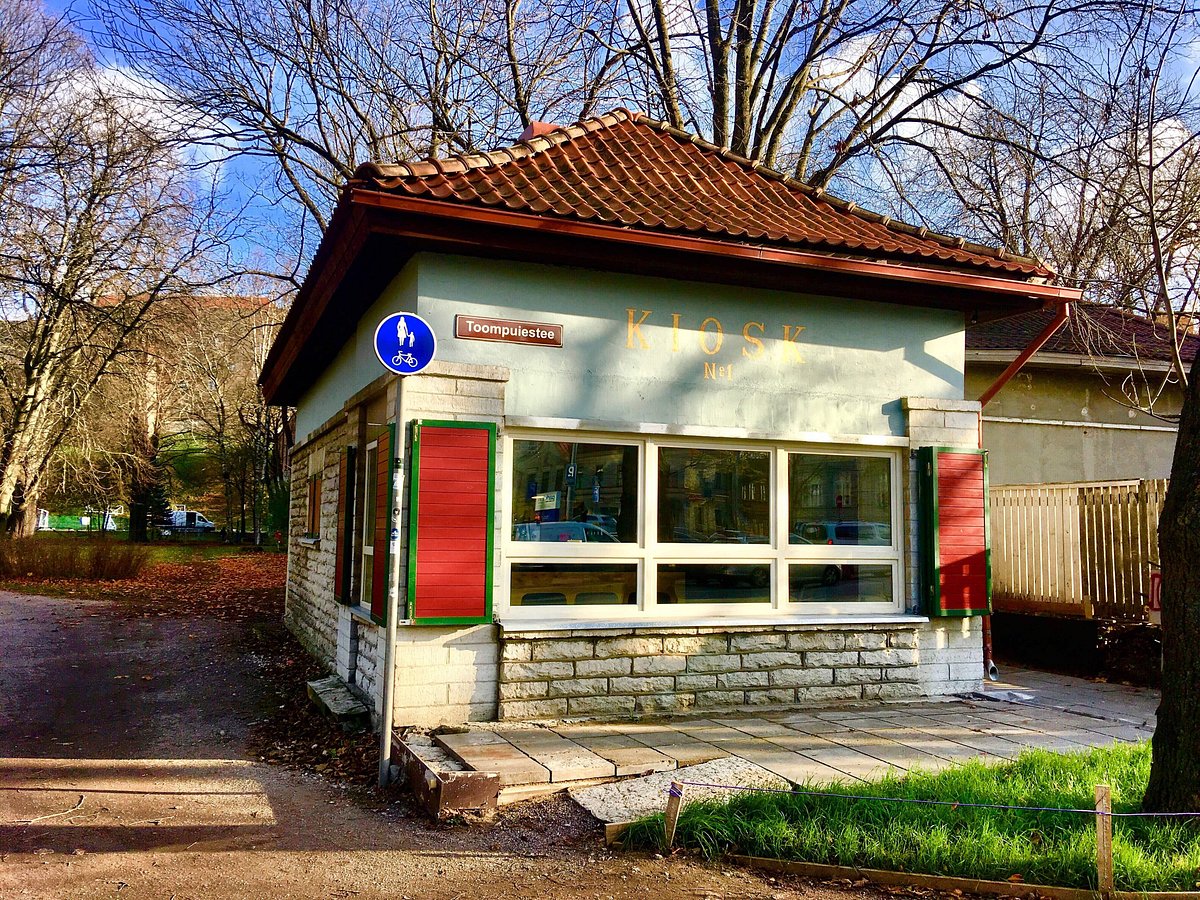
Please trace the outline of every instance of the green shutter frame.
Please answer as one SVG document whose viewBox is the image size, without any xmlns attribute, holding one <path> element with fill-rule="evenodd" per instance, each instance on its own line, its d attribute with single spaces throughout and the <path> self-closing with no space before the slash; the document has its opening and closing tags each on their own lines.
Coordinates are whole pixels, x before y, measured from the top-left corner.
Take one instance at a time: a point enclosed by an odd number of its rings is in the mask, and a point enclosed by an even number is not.
<svg viewBox="0 0 1200 900">
<path fill-rule="evenodd" d="M 487 624 L 492 622 L 495 558 L 494 546 L 495 524 L 495 477 L 497 428 L 494 423 L 458 421 L 419 420 L 414 423 L 410 461 L 408 528 L 407 612 L 414 625 L 434 626 Z M 488 480 L 486 554 L 488 562 L 485 578 L 485 612 L 480 616 L 411 618 L 415 609 L 417 568 L 417 529 L 419 501 L 420 466 L 420 435 L 422 426 L 484 430 L 488 431 Z"/>
<path fill-rule="evenodd" d="M 382 531 L 379 527 L 380 509 L 376 510 L 375 552 L 373 558 L 373 569 L 383 563 L 381 604 L 376 605 L 373 587 L 370 617 L 378 625 L 386 625 L 387 617 L 387 604 L 391 566 L 391 545 L 390 534 L 392 527 L 391 511 L 394 503 L 394 485 L 397 429 L 395 423 L 389 423 L 386 427 L 387 446 L 386 485 L 384 493 L 387 501 L 384 505 L 384 517 L 386 524 Z M 379 553 L 382 542 L 383 552 Z"/>
<path fill-rule="evenodd" d="M 921 607 L 930 617 L 968 617 L 990 615 L 992 611 L 992 576 L 990 518 L 990 488 L 987 451 L 945 447 L 922 447 L 917 449 L 918 471 L 918 504 L 919 524 L 918 535 Z M 985 547 L 985 584 L 986 606 L 962 609 L 944 607 L 940 589 L 941 568 L 940 563 L 938 490 L 938 457 L 939 453 L 946 453 L 982 456 L 984 537 Z"/>
</svg>

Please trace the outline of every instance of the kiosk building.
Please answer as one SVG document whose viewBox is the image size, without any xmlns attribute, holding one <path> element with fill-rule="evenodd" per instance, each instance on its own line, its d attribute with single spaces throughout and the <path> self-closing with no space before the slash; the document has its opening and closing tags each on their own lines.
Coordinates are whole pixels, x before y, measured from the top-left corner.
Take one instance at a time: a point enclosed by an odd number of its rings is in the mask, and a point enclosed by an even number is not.
<svg viewBox="0 0 1200 900">
<path fill-rule="evenodd" d="M 286 621 L 306 647 L 381 712 L 389 692 L 397 724 L 653 714 L 747 706 L 933 696 L 978 688 L 983 669 L 980 616 L 988 611 L 986 468 L 979 450 L 979 404 L 964 399 L 964 327 L 1076 299 L 1040 262 L 928 232 L 858 208 L 664 124 L 621 110 L 567 127 L 531 129 L 517 145 L 489 153 L 357 169 L 261 375 L 269 402 L 296 406 Z M 375 355 L 376 328 L 395 312 L 419 316 L 437 333 L 436 358 L 417 375 L 394 376 Z"/>
</svg>

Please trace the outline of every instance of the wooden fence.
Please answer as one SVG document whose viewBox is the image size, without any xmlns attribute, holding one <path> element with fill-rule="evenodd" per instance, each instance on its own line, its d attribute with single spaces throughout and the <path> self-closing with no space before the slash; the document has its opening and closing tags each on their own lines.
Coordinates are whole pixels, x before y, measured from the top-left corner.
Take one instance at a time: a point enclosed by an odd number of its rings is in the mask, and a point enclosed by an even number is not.
<svg viewBox="0 0 1200 900">
<path fill-rule="evenodd" d="M 997 486 L 990 491 L 993 603 L 995 610 L 1075 617 L 1133 620 L 1143 619 L 1150 590 L 1150 574 L 1158 560 L 1157 527 L 1167 487 L 1167 480 Z"/>
</svg>

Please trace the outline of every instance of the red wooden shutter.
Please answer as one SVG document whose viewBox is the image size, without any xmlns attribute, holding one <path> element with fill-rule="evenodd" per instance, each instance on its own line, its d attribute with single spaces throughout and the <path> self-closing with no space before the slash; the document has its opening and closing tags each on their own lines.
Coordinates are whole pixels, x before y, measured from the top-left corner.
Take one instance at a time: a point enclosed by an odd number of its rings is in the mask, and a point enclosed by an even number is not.
<svg viewBox="0 0 1200 900">
<path fill-rule="evenodd" d="M 338 498 L 336 529 L 334 590 L 335 600 L 341 603 L 351 603 L 350 578 L 353 566 L 354 541 L 353 536 L 353 512 L 355 472 L 355 447 L 344 448 L 339 461 Z"/>
<path fill-rule="evenodd" d="M 390 544 L 393 467 L 393 449 L 396 426 L 391 425 L 377 439 L 375 483 L 376 498 L 374 535 L 371 579 L 371 615 L 373 620 L 382 625 L 386 622 L 388 575 L 390 565 L 389 552 Z"/>
<path fill-rule="evenodd" d="M 969 451 L 922 447 L 918 453 L 920 465 L 922 584 L 927 609 L 932 616 L 967 616 L 988 614 L 991 610 L 990 553 L 987 490 L 987 463 L 985 451 Z"/>
<path fill-rule="evenodd" d="M 491 621 L 494 519 L 495 426 L 490 423 L 449 422 L 419 422 L 414 435 L 410 492 L 409 563 L 408 591 L 411 617 L 419 624 L 471 624 Z"/>
</svg>

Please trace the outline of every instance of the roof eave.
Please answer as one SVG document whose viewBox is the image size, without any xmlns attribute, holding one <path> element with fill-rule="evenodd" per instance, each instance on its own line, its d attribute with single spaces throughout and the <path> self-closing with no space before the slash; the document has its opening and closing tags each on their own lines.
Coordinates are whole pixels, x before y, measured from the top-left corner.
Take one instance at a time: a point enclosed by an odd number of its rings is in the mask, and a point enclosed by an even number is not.
<svg viewBox="0 0 1200 900">
<path fill-rule="evenodd" d="M 615 271 L 796 291 L 799 277 L 806 292 L 960 311 L 979 322 L 1078 300 L 1079 290 L 1019 278 L 767 246 L 659 232 L 392 194 L 352 184 L 345 190 L 300 291 L 269 354 L 260 379 L 267 401 L 275 406 L 295 403 L 309 384 L 304 373 L 325 363 L 326 345 L 341 332 L 327 327 L 333 299 L 351 275 L 358 292 L 348 291 L 336 308 L 340 324 L 366 310 L 351 307 L 395 275 L 413 253 L 423 250 L 586 267 L 608 267 Z M 400 249 L 383 260 L 362 259 L 370 239 L 387 240 Z M 320 333 L 323 346 L 306 358 L 306 344 Z"/>
<path fill-rule="evenodd" d="M 1133 371 L 1141 371 L 1158 374 L 1171 372 L 1174 368 L 1170 362 L 1158 360 L 1141 360 L 1129 357 L 1105 356 L 1057 352 L 1038 352 L 1031 358 L 1026 367 L 1088 369 L 1103 372 L 1127 373 Z M 967 363 L 1006 364 L 1014 360 L 1020 351 L 1012 349 L 1000 349 L 968 348 L 964 359 Z"/>
</svg>

